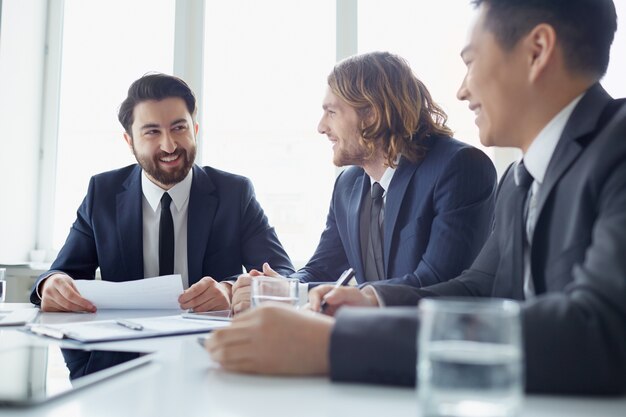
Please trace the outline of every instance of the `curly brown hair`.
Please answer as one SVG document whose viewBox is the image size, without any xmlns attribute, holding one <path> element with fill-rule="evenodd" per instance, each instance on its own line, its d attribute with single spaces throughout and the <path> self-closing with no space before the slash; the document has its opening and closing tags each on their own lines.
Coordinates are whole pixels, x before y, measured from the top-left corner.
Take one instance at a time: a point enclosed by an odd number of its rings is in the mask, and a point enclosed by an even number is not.
<svg viewBox="0 0 626 417">
<path fill-rule="evenodd" d="M 372 52 L 351 57 L 339 62 L 328 77 L 327 81 L 331 91 L 355 109 L 361 120 L 360 132 L 362 145 L 368 150 L 368 158 L 372 157 L 378 147 L 382 147 L 385 154 L 387 165 L 395 168 L 398 154 L 414 162 L 425 156 L 426 149 L 422 143 L 424 138 L 435 135 L 452 135 L 452 131 L 446 125 L 447 115 L 433 100 L 425 85 L 414 75 L 407 62 L 399 56 L 384 52 Z"/>
</svg>

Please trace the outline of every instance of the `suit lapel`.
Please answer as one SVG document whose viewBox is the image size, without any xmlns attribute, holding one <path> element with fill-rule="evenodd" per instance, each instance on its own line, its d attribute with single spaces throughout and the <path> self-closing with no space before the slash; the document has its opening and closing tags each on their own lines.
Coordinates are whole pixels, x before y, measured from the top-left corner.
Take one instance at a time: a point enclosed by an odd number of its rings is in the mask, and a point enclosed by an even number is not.
<svg viewBox="0 0 626 417">
<path fill-rule="evenodd" d="M 352 252 L 352 258 L 358 261 L 352 266 L 355 270 L 357 278 L 361 278 L 365 283 L 364 266 L 364 261 L 361 254 L 360 229 L 360 211 L 364 193 L 369 192 L 370 182 L 367 174 L 363 171 L 361 176 L 354 182 L 350 195 L 348 211 L 347 215 L 349 246 Z"/>
<path fill-rule="evenodd" d="M 393 234 L 395 230 L 397 220 L 407 188 L 417 169 L 420 165 L 423 158 L 414 164 L 402 157 L 390 184 L 386 197 L 384 212 L 384 236 L 383 240 L 384 250 L 384 261 L 385 275 L 389 275 L 389 261 L 391 242 Z"/>
<path fill-rule="evenodd" d="M 187 241 L 189 285 L 191 286 L 203 276 L 203 261 L 208 243 L 211 230 L 218 204 L 218 198 L 212 193 L 216 188 L 207 173 L 199 167 L 195 165 L 193 167 L 193 177 L 189 200 L 187 227 Z"/>
<path fill-rule="evenodd" d="M 598 83 L 590 88 L 571 114 L 548 166 L 544 180 L 539 190 L 537 197 L 537 222 L 548 198 L 554 189 L 555 186 L 566 171 L 579 156 L 583 148 L 578 139 L 595 131 L 602 112 L 611 99 L 603 88 Z"/>
<path fill-rule="evenodd" d="M 143 225 L 141 175 L 141 168 L 137 165 L 123 184 L 125 189 L 116 195 L 116 208 L 118 244 L 121 249 L 121 254 L 126 272 L 126 277 L 120 277 L 126 280 L 133 280 L 142 279 L 144 274 L 143 265 Z"/>
<path fill-rule="evenodd" d="M 541 233 L 541 229 L 537 227 L 541 220 L 544 208 L 556 185 L 582 152 L 584 148 L 582 139 L 597 130 L 600 117 L 604 109 L 612 99 L 608 94 L 599 84 L 595 84 L 587 91 L 570 116 L 547 168 L 543 183 L 539 189 L 537 196 L 537 207 L 535 229 L 533 236 L 533 242 Z M 533 271 L 533 276 L 536 292 L 540 293 L 545 291 L 545 284 L 538 275 L 538 271 Z M 532 266 L 537 263 L 531 262 Z"/>
</svg>

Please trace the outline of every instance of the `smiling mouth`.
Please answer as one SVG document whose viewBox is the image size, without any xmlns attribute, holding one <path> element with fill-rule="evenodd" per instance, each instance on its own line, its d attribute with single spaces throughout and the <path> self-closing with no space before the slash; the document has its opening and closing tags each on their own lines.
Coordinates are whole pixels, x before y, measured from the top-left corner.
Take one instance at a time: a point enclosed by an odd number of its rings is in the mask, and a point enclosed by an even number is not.
<svg viewBox="0 0 626 417">
<path fill-rule="evenodd" d="M 167 164 L 171 164 L 176 162 L 181 158 L 182 152 L 176 152 L 176 153 L 163 156 L 158 159 L 161 163 Z"/>
</svg>

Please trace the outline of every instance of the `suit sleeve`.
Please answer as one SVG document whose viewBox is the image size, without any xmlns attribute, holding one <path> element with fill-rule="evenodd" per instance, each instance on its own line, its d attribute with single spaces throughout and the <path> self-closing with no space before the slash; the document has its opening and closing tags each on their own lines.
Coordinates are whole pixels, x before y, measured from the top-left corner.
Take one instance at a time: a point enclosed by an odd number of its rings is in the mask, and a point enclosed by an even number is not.
<svg viewBox="0 0 626 417">
<path fill-rule="evenodd" d="M 40 305 L 41 301 L 36 290 L 42 280 L 54 273 L 64 273 L 75 279 L 95 279 L 95 272 L 98 266 L 98 260 L 92 223 L 93 207 L 93 202 L 96 191 L 95 179 L 92 177 L 90 181 L 87 194 L 77 212 L 77 217 L 71 228 L 68 236 L 56 259 L 51 266 L 51 270 L 46 272 L 39 277 L 31 291 L 30 300 L 33 304 Z"/>
<path fill-rule="evenodd" d="M 418 287 L 424 287 L 444 282 L 459 275 L 464 269 L 470 266 L 485 242 L 492 228 L 496 189 L 496 173 L 492 163 L 484 153 L 474 148 L 465 148 L 455 153 L 449 160 L 435 186 L 433 207 L 435 211 L 430 230 L 430 237 L 425 251 L 414 272 L 400 277 L 393 277 L 372 285 L 403 284 Z"/>
<path fill-rule="evenodd" d="M 273 227 L 271 227 L 265 214 L 256 198 L 252 184 L 248 179 L 245 179 L 241 208 L 242 228 L 241 242 L 242 248 L 243 264 L 247 270 L 255 269 L 262 270 L 262 266 L 264 262 L 268 262 L 273 269 L 282 275 L 288 275 L 294 272 L 294 269 L 290 259 L 279 240 Z M 232 279 L 237 279 L 235 275 Z"/>
<path fill-rule="evenodd" d="M 349 268 L 349 264 L 336 222 L 335 211 L 335 194 L 337 191 L 337 183 L 342 174 L 340 174 L 336 181 L 324 231 L 323 231 L 317 248 L 308 263 L 301 269 L 290 277 L 299 279 L 302 282 L 328 283 L 336 280 L 345 269 Z"/>
<path fill-rule="evenodd" d="M 330 373 L 333 381 L 402 385 L 410 386 L 415 384 L 416 366 L 416 348 L 418 323 L 417 308 L 411 307 L 382 309 L 346 307 L 339 309 L 331 336 L 329 353 Z"/>
</svg>

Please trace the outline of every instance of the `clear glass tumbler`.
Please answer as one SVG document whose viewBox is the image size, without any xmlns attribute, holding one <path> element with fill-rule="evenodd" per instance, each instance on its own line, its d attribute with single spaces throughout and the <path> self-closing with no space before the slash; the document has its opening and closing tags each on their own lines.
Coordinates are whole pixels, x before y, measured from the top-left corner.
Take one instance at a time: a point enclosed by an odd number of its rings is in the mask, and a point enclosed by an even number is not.
<svg viewBox="0 0 626 417">
<path fill-rule="evenodd" d="M 277 302 L 290 304 L 295 307 L 299 305 L 299 283 L 298 279 L 279 278 L 261 276 L 252 278 L 251 289 L 251 306 L 255 307 L 265 302 Z"/>
<path fill-rule="evenodd" d="M 518 415 L 521 405 L 524 387 L 522 342 L 519 304 L 515 301 L 495 299 L 461 299 L 441 298 L 422 300 L 419 305 L 420 327 L 418 334 L 418 355 L 417 366 L 419 402 L 423 417 L 439 416 L 474 417 L 509 417 Z"/>
</svg>

